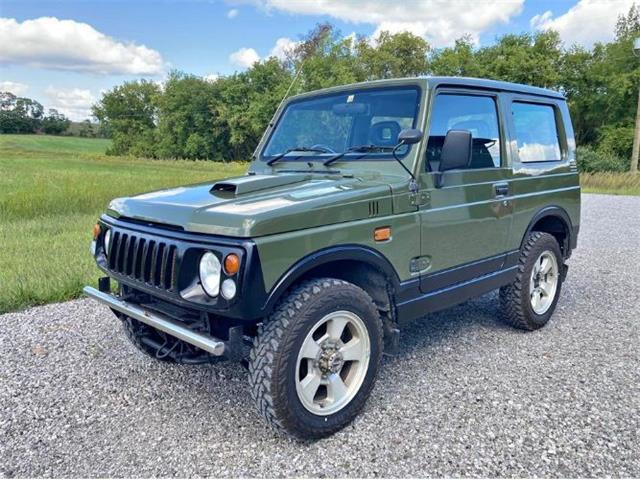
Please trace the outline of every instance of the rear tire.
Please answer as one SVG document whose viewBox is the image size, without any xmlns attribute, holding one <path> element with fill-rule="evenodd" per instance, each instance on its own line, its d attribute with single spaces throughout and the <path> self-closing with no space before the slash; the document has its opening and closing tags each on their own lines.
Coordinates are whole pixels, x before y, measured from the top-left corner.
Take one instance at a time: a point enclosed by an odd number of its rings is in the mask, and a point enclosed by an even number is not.
<svg viewBox="0 0 640 480">
<path fill-rule="evenodd" d="M 353 420 L 363 408 L 375 383 L 383 347 L 382 323 L 377 308 L 367 293 L 359 287 L 341 280 L 324 278 L 304 282 L 283 299 L 274 312 L 266 321 L 254 342 L 249 361 L 249 378 L 252 395 L 261 414 L 271 426 L 304 439 L 314 439 L 328 436 L 341 429 Z"/>
<path fill-rule="evenodd" d="M 499 295 L 503 320 L 517 328 L 530 331 L 538 329 L 546 325 L 554 311 L 561 291 L 562 279 L 563 257 L 559 246 L 555 238 L 551 234 L 540 232 L 531 232 L 527 238 L 521 250 L 516 278 L 514 282 L 500 289 Z"/>
</svg>

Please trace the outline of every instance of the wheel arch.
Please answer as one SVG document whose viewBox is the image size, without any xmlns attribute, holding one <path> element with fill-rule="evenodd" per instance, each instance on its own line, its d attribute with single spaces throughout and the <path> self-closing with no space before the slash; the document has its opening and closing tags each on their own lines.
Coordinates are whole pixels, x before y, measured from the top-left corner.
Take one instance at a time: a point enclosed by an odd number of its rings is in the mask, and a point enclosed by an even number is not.
<svg viewBox="0 0 640 480">
<path fill-rule="evenodd" d="M 557 240 L 564 258 L 569 258 L 576 242 L 575 234 L 572 225 L 571 219 L 566 210 L 559 206 L 550 206 L 542 209 L 535 214 L 531 220 L 521 240 L 521 249 L 526 241 L 530 233 L 534 231 L 538 231 L 548 233 L 554 236 Z"/>
<path fill-rule="evenodd" d="M 347 281 L 364 289 L 372 298 L 380 310 L 391 310 L 390 299 L 388 293 L 389 284 L 395 289 L 399 286 L 400 282 L 397 272 L 389 260 L 381 253 L 371 248 L 360 245 L 341 245 L 326 248 L 312 253 L 299 260 L 282 275 L 268 294 L 264 309 L 266 313 L 271 312 L 275 305 L 292 286 L 306 279 L 324 277 L 331 277 Z"/>
</svg>

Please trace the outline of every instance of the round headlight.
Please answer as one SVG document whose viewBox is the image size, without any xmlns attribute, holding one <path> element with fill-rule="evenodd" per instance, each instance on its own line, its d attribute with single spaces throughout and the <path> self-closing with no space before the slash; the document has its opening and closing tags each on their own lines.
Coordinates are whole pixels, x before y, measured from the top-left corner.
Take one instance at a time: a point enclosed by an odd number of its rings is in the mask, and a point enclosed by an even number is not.
<svg viewBox="0 0 640 480">
<path fill-rule="evenodd" d="M 209 296 L 214 297 L 218 295 L 220 286 L 221 264 L 217 256 L 211 252 L 206 252 L 202 257 L 200 261 L 199 271 L 201 283 L 205 291 Z"/>
<path fill-rule="evenodd" d="M 111 230 L 109 229 L 105 232 L 104 237 L 104 249 L 105 255 L 108 254 L 110 246 L 111 238 Z"/>
<path fill-rule="evenodd" d="M 223 297 L 228 300 L 232 299 L 236 294 L 236 283 L 231 279 L 227 279 L 222 282 L 221 291 Z"/>
</svg>

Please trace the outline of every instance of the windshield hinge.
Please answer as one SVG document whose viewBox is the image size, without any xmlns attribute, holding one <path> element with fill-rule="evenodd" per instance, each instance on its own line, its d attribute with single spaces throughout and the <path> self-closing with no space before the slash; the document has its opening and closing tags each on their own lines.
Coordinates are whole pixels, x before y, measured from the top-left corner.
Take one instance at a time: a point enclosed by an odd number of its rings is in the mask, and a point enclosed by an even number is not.
<svg viewBox="0 0 640 480">
<path fill-rule="evenodd" d="M 424 192 L 418 192 L 410 194 L 409 199 L 411 205 L 416 206 L 421 206 L 426 205 L 429 203 L 430 199 L 430 194 L 427 192 L 422 191 Z"/>
</svg>

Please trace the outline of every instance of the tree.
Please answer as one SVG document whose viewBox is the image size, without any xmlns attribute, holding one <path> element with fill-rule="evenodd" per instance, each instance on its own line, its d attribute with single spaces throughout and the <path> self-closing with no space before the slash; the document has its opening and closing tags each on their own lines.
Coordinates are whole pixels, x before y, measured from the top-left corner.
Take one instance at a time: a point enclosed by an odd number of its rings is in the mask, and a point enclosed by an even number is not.
<svg viewBox="0 0 640 480">
<path fill-rule="evenodd" d="M 38 102 L 29 98 L 19 97 L 9 92 L 0 92 L 0 133 L 35 133 L 40 128 L 43 116 L 44 110 L 43 106 Z"/>
<path fill-rule="evenodd" d="M 455 41 L 454 46 L 434 51 L 431 56 L 430 67 L 430 71 L 433 75 L 448 76 L 460 76 L 477 77 L 481 75 L 477 62 L 476 55 L 470 37 L 464 37 Z"/>
<path fill-rule="evenodd" d="M 291 73 L 280 61 L 272 57 L 265 61 L 256 63 L 250 70 L 218 80 L 216 83 L 219 88 L 215 105 L 218 120 L 216 126 L 220 135 L 228 135 L 228 150 L 223 158 L 240 159 L 248 159 L 255 149 L 264 131 L 285 94 L 293 78 Z"/>
<path fill-rule="evenodd" d="M 511 34 L 500 37 L 494 45 L 479 49 L 476 54 L 476 63 L 480 76 L 495 79 L 538 86 L 545 88 L 558 88 L 560 84 L 559 68 L 561 56 L 561 41 L 558 33 L 553 31 L 546 31 L 533 34 L 526 33 L 518 35 Z"/>
<path fill-rule="evenodd" d="M 97 104 L 92 107 L 93 114 L 109 131 L 113 140 L 112 146 L 107 153 L 117 155 L 124 155 L 128 154 L 155 157 L 156 153 L 155 131 L 157 119 L 157 103 L 161 90 L 158 84 L 145 80 L 126 82 L 105 93 Z"/>
<path fill-rule="evenodd" d="M 297 93 L 362 81 L 366 78 L 359 61 L 354 47 L 353 38 L 345 37 L 330 24 L 318 24 L 300 43 L 291 53 L 291 62 L 296 73 L 300 72 L 300 78 L 293 93 Z"/>
<path fill-rule="evenodd" d="M 431 49 L 428 43 L 423 39 L 408 32 L 392 34 L 383 30 L 374 42 L 370 42 L 367 38 L 360 38 L 355 46 L 358 57 L 358 61 L 362 66 L 367 80 L 425 75 L 429 70 L 428 55 Z"/>
<path fill-rule="evenodd" d="M 85 119 L 81 124 L 79 129 L 78 132 L 78 136 L 83 137 L 96 137 L 97 135 L 90 120 L 89 119 Z"/>
<path fill-rule="evenodd" d="M 55 109 L 48 109 L 48 115 L 42 119 L 42 129 L 44 133 L 55 135 L 59 135 L 66 131 L 69 127 L 71 123 L 69 119 L 63 114 L 59 112 Z"/>
<path fill-rule="evenodd" d="M 640 33 L 640 7 L 634 3 L 626 15 L 623 14 L 618 17 L 615 29 L 616 39 L 619 40 L 633 38 L 637 37 Z"/>
<path fill-rule="evenodd" d="M 220 158 L 226 144 L 225 134 L 215 127 L 217 121 L 215 107 L 217 86 L 213 83 L 196 76 L 173 71 L 165 83 L 163 93 L 157 98 L 158 112 L 158 135 L 157 156 L 164 158 L 215 159 Z"/>
</svg>

